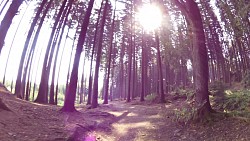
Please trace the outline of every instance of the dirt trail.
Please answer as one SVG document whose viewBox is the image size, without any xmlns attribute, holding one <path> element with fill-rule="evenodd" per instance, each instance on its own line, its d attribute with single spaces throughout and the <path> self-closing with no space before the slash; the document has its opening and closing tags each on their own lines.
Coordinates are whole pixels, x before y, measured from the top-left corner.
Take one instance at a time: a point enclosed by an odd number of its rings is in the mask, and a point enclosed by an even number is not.
<svg viewBox="0 0 250 141">
<path fill-rule="evenodd" d="M 183 107 L 183 100 L 172 102 L 174 103 L 160 104 L 150 104 L 137 102 L 127 103 L 119 101 L 111 102 L 111 104 L 105 106 L 101 106 L 99 110 L 115 115 L 115 117 L 106 120 L 105 122 L 111 126 L 111 130 L 109 132 L 97 131 L 91 131 L 88 135 L 97 139 L 101 141 L 198 141 L 202 140 L 209 141 L 239 141 L 237 140 L 246 141 L 250 141 L 250 123 L 246 121 L 239 119 L 231 117 L 215 120 L 210 123 L 194 124 L 186 124 L 175 122 L 176 116 L 173 111 L 177 108 Z"/>
<path fill-rule="evenodd" d="M 107 106 L 101 107 L 102 110 L 111 114 L 115 115 L 115 117 L 110 124 L 112 129 L 110 133 L 96 132 L 92 132 L 92 136 L 96 136 L 98 140 L 115 141 L 151 141 L 182 140 L 187 137 L 181 135 L 181 131 L 183 127 L 173 121 L 173 109 L 172 104 L 157 104 L 149 105 L 145 103 L 131 102 L 133 103 L 127 103 L 119 101 L 114 102 L 110 102 L 112 103 Z M 190 140 L 194 140 L 190 137 L 189 138 Z M 165 110 L 168 109 L 168 111 Z"/>
<path fill-rule="evenodd" d="M 172 103 L 158 104 L 152 104 L 148 102 L 139 102 L 135 100 L 129 103 L 122 101 L 114 101 L 107 105 L 100 104 L 99 108 L 92 109 L 88 109 L 86 105 L 81 105 L 76 109 L 80 112 L 70 113 L 63 113 L 59 111 L 61 107 L 49 105 L 39 104 L 18 99 L 5 90 L 3 92 L 0 86 L 0 97 L 5 104 L 9 107 L 11 111 L 0 109 L 0 140 L 7 141 L 91 141 L 202 141 L 232 141 L 250 141 L 250 121 L 243 118 L 227 117 L 213 120 L 212 122 L 203 124 L 184 124 L 176 121 L 176 115 L 174 114 L 174 110 L 185 106 L 186 101 L 182 99 L 172 101 Z"/>
</svg>

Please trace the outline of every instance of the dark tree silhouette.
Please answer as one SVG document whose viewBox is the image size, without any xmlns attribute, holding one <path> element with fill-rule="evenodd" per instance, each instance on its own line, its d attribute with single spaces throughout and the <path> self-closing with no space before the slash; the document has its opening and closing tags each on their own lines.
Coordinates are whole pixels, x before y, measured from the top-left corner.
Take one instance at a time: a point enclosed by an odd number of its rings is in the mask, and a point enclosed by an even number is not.
<svg viewBox="0 0 250 141">
<path fill-rule="evenodd" d="M 33 20 L 31 25 L 27 36 L 26 39 L 22 53 L 19 65 L 17 77 L 16 82 L 15 90 L 15 94 L 18 98 L 22 98 L 22 78 L 24 62 L 26 54 L 31 38 L 32 35 L 37 22 L 41 13 L 43 9 L 45 4 L 46 4 L 47 0 L 43 0 Z"/>
<path fill-rule="evenodd" d="M 91 108 L 96 108 L 98 105 L 98 84 L 99 70 L 101 58 L 102 47 L 103 37 L 104 27 L 106 19 L 107 13 L 108 4 L 108 0 L 104 1 L 106 2 L 105 4 L 103 13 L 100 26 L 100 33 L 98 42 L 97 51 L 96 63 L 95 70 L 94 80 L 93 87 L 93 92 L 92 99 Z"/>
<path fill-rule="evenodd" d="M 111 66 L 112 56 L 113 42 L 114 28 L 115 20 L 115 16 L 116 6 L 115 6 L 113 14 L 113 16 L 111 28 L 110 43 L 109 48 L 110 46 L 109 51 L 108 61 L 107 72 L 108 70 L 106 80 L 105 82 L 104 93 L 104 100 L 103 104 L 108 104 L 108 93 L 110 76 L 110 72 Z"/>
<path fill-rule="evenodd" d="M 99 21 L 101 12 L 103 6 L 104 0 L 102 0 L 100 8 L 98 11 L 98 15 L 95 26 L 95 32 L 94 36 L 92 49 L 91 52 L 91 58 L 90 71 L 89 69 L 90 74 L 89 75 L 88 92 L 87 105 L 91 104 L 92 91 L 92 87 L 93 77 L 92 70 L 94 55 L 97 38 L 98 30 Z"/>
<path fill-rule="evenodd" d="M 49 103 L 50 104 L 55 104 L 55 100 L 54 96 L 55 96 L 54 92 L 54 88 L 55 74 L 57 62 L 59 50 L 60 44 L 61 46 L 61 42 L 64 32 L 64 30 L 66 26 L 67 20 L 68 22 L 68 17 L 70 13 L 72 5 L 70 5 L 66 11 L 68 12 L 66 14 L 64 20 L 65 21 L 61 20 L 63 21 L 62 26 L 62 27 L 58 43 L 57 42 L 57 47 L 56 51 L 55 56 L 54 64 L 52 72 L 52 78 L 50 88 L 50 93 L 49 98 L 50 96 Z"/>
<path fill-rule="evenodd" d="M 36 98 L 35 102 L 42 103 L 47 103 L 48 101 L 48 82 L 49 74 L 51 66 L 52 59 L 54 54 L 55 45 L 51 45 L 53 44 L 53 39 L 54 41 L 56 37 L 55 32 L 56 34 L 56 29 L 58 26 L 60 19 L 63 18 L 66 13 L 65 7 L 66 7 L 67 0 L 64 0 L 60 8 L 55 20 L 52 30 L 47 47 L 44 59 L 42 71 L 41 80 L 39 85 L 39 89 L 37 98 Z M 73 2 L 73 0 L 69 0 L 69 4 L 70 6 Z M 61 23 L 59 26 L 60 27 Z"/>
<path fill-rule="evenodd" d="M 0 27 L 0 53 L 1 55 L 1 51 L 4 45 L 4 41 L 9 28 L 15 15 L 17 14 L 19 8 L 23 1 L 24 0 L 13 0 L 3 19 L 1 22 Z"/>
<path fill-rule="evenodd" d="M 165 102 L 165 97 L 163 85 L 163 77 L 162 68 L 162 64 L 160 50 L 160 45 L 159 36 L 157 31 L 155 31 L 156 46 L 157 48 L 157 60 L 159 79 L 158 77 L 159 81 L 159 89 L 160 95 L 161 99 L 160 97 L 160 102 L 163 103 Z"/>
<path fill-rule="evenodd" d="M 141 48 L 142 48 L 141 55 L 141 59 L 142 57 L 141 62 L 141 90 L 140 97 L 140 101 L 144 101 L 145 99 L 144 100 L 145 94 L 145 79 L 146 75 L 145 68 L 146 63 L 144 62 L 146 61 L 145 58 L 146 60 L 145 55 L 145 45 L 146 47 L 144 36 L 144 31 L 141 32 L 143 32 L 142 37 L 142 41 L 141 45 L 142 43 Z"/>
<path fill-rule="evenodd" d="M 76 92 L 78 77 L 78 69 L 81 53 L 82 53 L 83 45 L 84 44 L 87 31 L 87 27 L 88 27 L 91 14 L 92 8 L 93 8 L 94 0 L 90 0 L 88 4 L 88 7 L 86 12 L 84 18 L 81 28 L 81 32 L 80 33 L 78 42 L 75 55 L 73 67 L 71 75 L 70 80 L 69 86 L 66 93 L 63 107 L 62 107 L 61 111 L 68 112 L 72 112 L 76 111 L 75 107 L 74 105 L 76 96 Z"/>
</svg>

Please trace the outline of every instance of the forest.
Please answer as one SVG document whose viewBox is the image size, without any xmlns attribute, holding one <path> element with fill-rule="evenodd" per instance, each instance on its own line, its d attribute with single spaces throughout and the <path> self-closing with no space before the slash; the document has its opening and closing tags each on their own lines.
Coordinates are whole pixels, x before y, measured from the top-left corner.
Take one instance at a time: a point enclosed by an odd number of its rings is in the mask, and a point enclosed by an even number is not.
<svg viewBox="0 0 250 141">
<path fill-rule="evenodd" d="M 210 141 L 214 140 L 223 141 L 246 141 L 250 140 L 250 0 L 244 0 L 53 0 L 0 0 L 0 140 L 7 141 L 131 141 Z"/>
</svg>

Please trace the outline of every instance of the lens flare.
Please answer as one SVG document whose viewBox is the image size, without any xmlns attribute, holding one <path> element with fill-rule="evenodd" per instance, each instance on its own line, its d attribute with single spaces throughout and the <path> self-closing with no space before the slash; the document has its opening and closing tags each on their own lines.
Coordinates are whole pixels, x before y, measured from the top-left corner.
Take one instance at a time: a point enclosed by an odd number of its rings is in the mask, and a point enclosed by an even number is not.
<svg viewBox="0 0 250 141">
<path fill-rule="evenodd" d="M 149 4 L 145 4 L 147 5 L 144 5 L 139 9 L 138 14 L 138 19 L 140 23 L 146 31 L 152 31 L 156 29 L 161 26 L 162 18 L 162 13 L 160 9 L 155 5 Z"/>
</svg>

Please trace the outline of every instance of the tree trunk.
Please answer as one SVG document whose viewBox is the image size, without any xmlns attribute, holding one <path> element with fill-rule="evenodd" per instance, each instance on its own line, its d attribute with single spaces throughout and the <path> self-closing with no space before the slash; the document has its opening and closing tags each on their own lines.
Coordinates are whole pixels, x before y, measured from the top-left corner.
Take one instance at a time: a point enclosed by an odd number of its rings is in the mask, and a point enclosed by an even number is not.
<svg viewBox="0 0 250 141">
<path fill-rule="evenodd" d="M 76 36 L 77 32 L 76 31 L 73 41 L 73 43 L 70 55 L 69 59 L 70 58 L 68 66 L 68 69 L 66 81 L 66 88 L 65 93 L 66 93 L 68 88 L 70 75 L 71 63 L 73 53 L 74 45 L 75 47 Z"/>
<path fill-rule="evenodd" d="M 165 103 L 166 101 L 165 102 L 165 97 L 163 85 L 163 81 L 162 66 L 161 58 L 160 49 L 160 45 L 159 36 L 157 31 L 155 31 L 156 44 L 157 48 L 157 62 L 158 66 L 159 78 L 159 90 L 161 99 L 160 100 L 161 103 Z"/>
<path fill-rule="evenodd" d="M 124 94 L 125 94 L 125 86 L 123 85 L 125 85 L 124 81 L 125 83 L 124 77 L 125 73 L 123 72 L 125 71 L 124 68 L 124 62 L 123 57 L 124 59 L 125 46 L 124 42 L 124 38 L 123 36 L 122 42 L 120 54 L 120 63 L 119 61 L 120 65 L 120 69 L 119 74 L 120 72 L 119 79 L 119 86 L 120 90 L 119 94 L 120 92 L 119 98 L 122 99 Z"/>
<path fill-rule="evenodd" d="M 57 96 L 58 98 L 58 84 L 60 75 L 61 69 L 62 60 L 66 45 L 67 37 L 68 39 L 69 29 L 71 28 L 68 28 L 68 29 L 64 43 L 62 53 L 60 60 L 58 74 L 57 75 L 56 88 L 55 95 L 55 99 L 54 104 L 57 105 L 58 101 Z"/>
<path fill-rule="evenodd" d="M 84 74 L 84 70 L 87 57 L 87 54 L 85 54 L 83 65 L 83 70 L 81 79 L 81 83 L 79 97 L 80 101 L 79 99 L 79 104 L 82 104 L 83 103 L 83 99 L 84 91 L 86 84 L 84 86 L 84 78 L 85 80 Z"/>
<path fill-rule="evenodd" d="M 108 2 L 108 0 L 104 1 L 106 2 L 104 8 L 103 14 L 100 26 L 101 30 L 100 28 L 100 34 L 98 42 L 97 55 L 96 60 L 95 73 L 94 77 L 93 92 L 92 99 L 91 108 L 96 108 L 98 105 L 98 84 L 99 70 L 101 58 L 102 45 L 103 39 L 104 28 L 107 14 Z"/>
<path fill-rule="evenodd" d="M 31 84 L 30 86 L 31 81 L 30 80 L 31 74 L 32 62 L 33 64 L 34 51 L 32 51 L 30 60 L 32 61 L 26 63 L 30 63 L 28 65 L 28 67 L 26 71 L 28 74 L 28 76 L 27 81 L 28 79 L 26 86 L 26 92 L 25 89 L 26 78 L 25 77 L 24 80 L 22 88 L 23 90 L 23 94 L 25 94 L 26 98 L 25 96 L 25 100 L 27 100 L 28 102 L 30 95 L 29 96 L 30 90 L 30 88 Z M 26 75 L 24 76 L 26 77 Z"/>
<path fill-rule="evenodd" d="M 113 41 L 114 27 L 115 19 L 115 15 L 116 7 L 115 5 L 113 16 L 111 28 L 110 44 L 109 52 L 108 61 L 108 68 L 107 68 L 108 70 L 105 84 L 104 95 L 104 103 L 102 104 L 108 104 L 108 97 L 109 81 L 110 73 L 112 58 L 111 59 L 112 55 Z"/>
<path fill-rule="evenodd" d="M 34 29 L 41 13 L 45 4 L 46 4 L 47 0 L 43 0 L 33 20 L 31 25 L 27 36 L 26 39 L 22 53 L 22 54 L 19 65 L 17 77 L 16 79 L 15 94 L 17 97 L 21 98 L 21 91 L 22 93 L 21 87 L 22 81 L 22 77 L 24 62 L 26 54 L 31 38 L 32 35 L 34 31 Z"/>
<path fill-rule="evenodd" d="M 54 88 L 55 74 L 57 62 L 59 50 L 61 43 L 61 42 L 64 32 L 65 27 L 68 20 L 68 17 L 71 10 L 72 5 L 70 5 L 68 9 L 67 13 L 64 20 L 63 27 L 62 26 L 61 32 L 58 43 L 57 42 L 57 47 L 55 57 L 54 64 L 52 72 L 51 84 L 50 87 L 51 85 L 50 90 L 50 95 L 49 104 L 55 104 L 54 96 L 55 96 L 54 92 Z"/>
<path fill-rule="evenodd" d="M 146 78 L 145 73 L 145 68 L 144 70 L 145 66 L 144 68 L 145 64 L 145 43 L 144 36 L 146 35 L 142 34 L 142 48 L 141 59 L 142 57 L 141 62 L 141 88 L 140 101 L 144 101 L 145 93 L 145 76 Z"/>
<path fill-rule="evenodd" d="M 48 97 L 48 81 L 52 58 L 53 54 L 54 54 L 54 50 L 55 46 L 52 45 L 53 40 L 56 40 L 55 33 L 61 17 L 64 15 L 63 12 L 65 9 L 65 7 L 67 0 L 64 0 L 59 10 L 59 12 L 56 17 L 49 40 L 46 50 L 43 64 L 41 78 L 40 82 L 39 87 L 38 95 L 35 101 L 35 102 L 42 103 L 47 103 Z M 74 0 L 70 0 L 70 2 Z"/>
<path fill-rule="evenodd" d="M 16 0 L 12 1 L 12 2 L 3 19 L 1 22 L 0 27 L 0 53 L 1 55 L 1 51 L 4 45 L 5 38 L 9 28 L 15 15 L 17 14 L 19 8 L 23 1 L 24 0 Z"/>
<path fill-rule="evenodd" d="M 0 16 L 8 3 L 10 1 L 8 0 L 7 0 L 4 4 L 0 12 Z M 1 4 L 5 1 L 2 1 L 0 5 L 1 7 Z"/>
<path fill-rule="evenodd" d="M 9 59 L 13 44 L 15 40 L 16 34 L 17 36 L 17 31 L 19 30 L 20 26 L 21 23 L 26 13 L 29 6 L 30 5 L 28 5 L 25 10 L 25 11 L 20 20 L 17 27 L 12 40 L 8 54 L 7 59 L 5 66 L 4 74 L 3 83 L 4 84 L 5 84 L 5 80 L 7 67 Z"/>
<path fill-rule="evenodd" d="M 189 20 L 191 28 L 193 40 L 192 39 L 193 47 L 193 66 L 195 73 L 194 72 L 195 86 L 195 106 L 197 109 L 197 119 L 202 119 L 209 114 L 212 110 L 209 99 L 208 90 L 208 64 L 207 51 L 205 43 L 205 35 L 203 29 L 203 25 L 201 17 L 200 11 L 197 4 L 194 0 L 187 0 L 186 3 L 182 3 L 176 0 L 174 0 L 175 3 L 187 18 Z"/>
<path fill-rule="evenodd" d="M 40 20 L 40 22 L 36 31 L 36 33 L 34 37 L 34 39 L 29 52 L 28 55 L 27 55 L 26 50 L 22 53 L 26 53 L 26 55 L 23 55 L 25 56 L 23 57 L 28 56 L 28 59 L 27 60 L 25 65 L 24 63 L 24 69 L 22 70 L 23 72 L 21 84 L 21 91 L 22 91 L 21 95 L 24 95 L 25 91 L 25 87 L 27 74 L 29 74 L 28 79 L 29 82 L 31 67 L 32 67 L 31 64 L 32 66 L 34 52 L 37 42 L 40 32 L 41 29 L 45 19 L 46 15 L 47 14 L 50 7 L 53 1 L 54 0 L 50 0 L 46 7 L 46 8 L 43 13 L 43 15 Z M 26 62 L 24 60 L 24 62 L 20 62 L 20 64 L 20 66 L 23 66 L 23 64 L 21 64 L 22 63 Z M 28 67 L 30 70 L 30 71 L 28 71 Z M 27 91 L 29 89 L 26 89 L 26 93 Z M 28 83 L 27 84 L 28 86 Z"/>
<path fill-rule="evenodd" d="M 103 6 L 104 0 L 102 0 L 100 8 L 98 11 L 98 15 L 96 24 L 95 25 L 95 31 L 93 44 L 91 54 L 90 70 L 89 79 L 88 92 L 87 105 L 91 104 L 92 98 L 92 86 L 93 88 L 92 84 L 93 80 L 92 71 L 93 61 L 95 49 L 97 37 L 98 29 L 99 22 L 101 11 Z"/>
<path fill-rule="evenodd" d="M 76 90 L 78 78 L 78 68 L 81 54 L 87 31 L 87 27 L 88 27 L 91 14 L 92 8 L 93 8 L 94 0 L 90 0 L 88 4 L 88 7 L 86 12 L 84 18 L 81 29 L 75 55 L 73 67 L 71 75 L 69 87 L 67 90 L 65 97 L 64 104 L 61 110 L 61 111 L 68 112 L 72 112 L 76 111 L 74 104 L 76 96 Z"/>
</svg>

